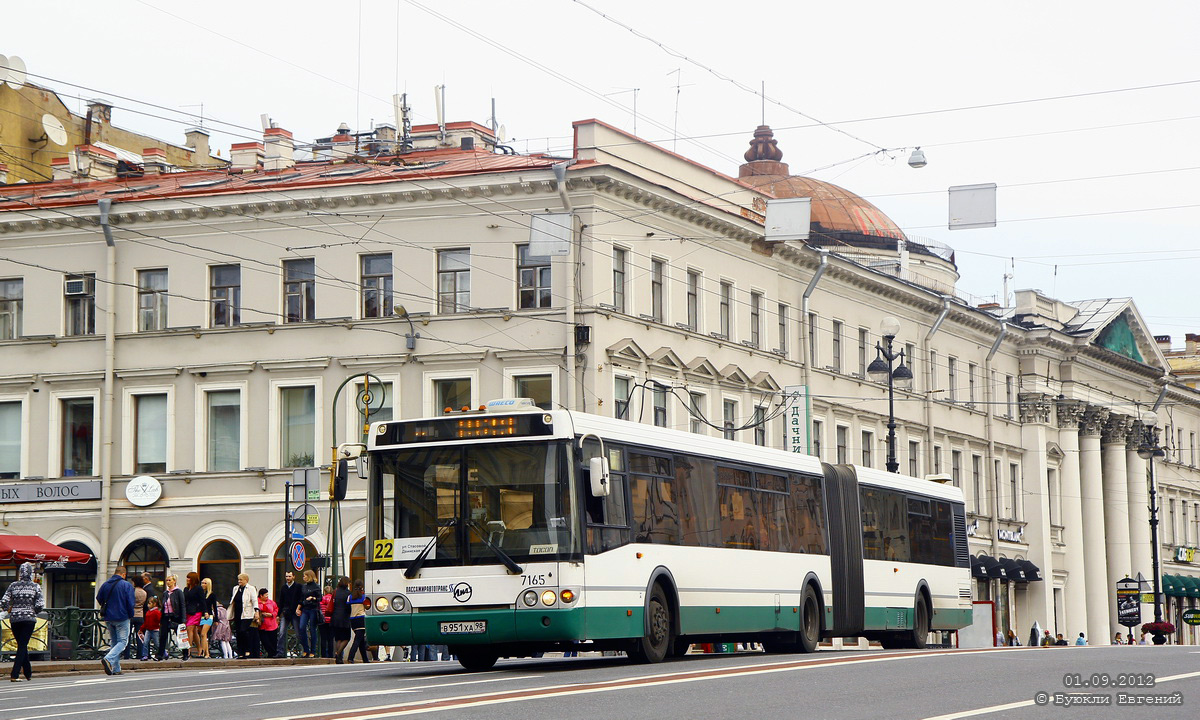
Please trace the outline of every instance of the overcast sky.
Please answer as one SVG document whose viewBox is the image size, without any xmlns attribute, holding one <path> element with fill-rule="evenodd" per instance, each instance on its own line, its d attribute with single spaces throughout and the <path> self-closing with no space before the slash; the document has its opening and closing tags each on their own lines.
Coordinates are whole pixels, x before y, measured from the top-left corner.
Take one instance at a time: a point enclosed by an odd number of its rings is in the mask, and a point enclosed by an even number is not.
<svg viewBox="0 0 1200 720">
<path fill-rule="evenodd" d="M 764 109 L 756 90 L 766 83 L 765 115 L 793 172 L 836 183 L 870 199 L 911 235 L 944 242 L 956 248 L 961 292 L 979 301 L 1000 301 L 1006 271 L 1015 274 L 1009 289 L 1033 287 L 1064 300 L 1132 296 L 1155 334 L 1170 334 L 1179 347 L 1186 332 L 1199 332 L 1200 191 L 1200 3 L 1187 0 L 1133 4 L 1110 0 L 988 3 L 861 0 L 738 3 L 612 0 L 537 0 L 512 2 L 377 0 L 177 3 L 166 0 L 109 0 L 92 4 L 43 0 L 4 4 L 2 54 L 21 56 L 33 82 L 55 88 L 76 112 L 97 95 L 115 103 L 114 123 L 179 143 L 202 109 L 216 149 L 257 136 L 262 112 L 303 141 L 331 134 L 341 121 L 365 131 L 373 122 L 393 122 L 391 95 L 406 91 L 417 123 L 434 122 L 433 86 L 446 85 L 447 119 L 489 123 L 492 97 L 509 141 L 518 150 L 570 153 L 571 121 L 596 117 L 734 176 Z M 948 231 L 946 190 L 951 185 L 996 182 L 999 225 L 994 229 Z M 929 165 L 916 171 L 905 163 L 912 146 L 923 146 Z"/>
</svg>

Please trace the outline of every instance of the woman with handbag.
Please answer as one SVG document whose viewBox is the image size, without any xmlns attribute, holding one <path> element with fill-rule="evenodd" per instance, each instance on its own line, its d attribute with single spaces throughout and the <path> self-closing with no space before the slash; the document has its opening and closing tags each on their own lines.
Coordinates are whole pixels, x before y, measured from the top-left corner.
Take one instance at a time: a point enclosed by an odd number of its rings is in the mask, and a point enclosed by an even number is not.
<svg viewBox="0 0 1200 720">
<path fill-rule="evenodd" d="M 199 626 L 199 644 L 198 651 L 196 656 L 208 659 L 211 655 L 209 644 L 209 639 L 216 616 L 217 601 L 212 589 L 212 582 L 210 578 L 204 578 L 201 582 L 201 586 L 205 594 L 203 614 Z"/>
<path fill-rule="evenodd" d="M 229 613 L 229 620 L 236 639 L 238 656 L 245 659 L 259 657 L 258 638 L 257 628 L 262 618 L 258 615 L 257 598 L 257 589 L 249 583 L 249 576 L 243 573 L 238 575 L 238 579 L 231 598 Z"/>
<path fill-rule="evenodd" d="M 158 645 L 158 660 L 166 660 L 168 656 L 168 638 L 177 632 L 177 627 L 183 622 L 184 604 L 184 598 L 182 590 L 177 587 L 178 575 L 168 574 L 166 578 L 166 588 L 164 589 L 161 609 L 162 613 L 162 629 L 160 633 Z"/>
<path fill-rule="evenodd" d="M 277 642 L 277 633 L 279 626 L 278 614 L 279 609 L 276 603 L 270 599 L 268 588 L 258 589 L 259 614 L 261 618 L 258 630 L 260 643 L 264 657 L 272 658 L 276 657 Z"/>
</svg>

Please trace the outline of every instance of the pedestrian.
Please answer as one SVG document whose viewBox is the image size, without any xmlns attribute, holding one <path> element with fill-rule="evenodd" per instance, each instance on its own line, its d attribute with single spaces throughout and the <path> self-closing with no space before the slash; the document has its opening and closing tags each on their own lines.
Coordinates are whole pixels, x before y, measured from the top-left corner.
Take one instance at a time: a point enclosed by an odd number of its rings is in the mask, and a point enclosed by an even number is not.
<svg viewBox="0 0 1200 720">
<path fill-rule="evenodd" d="M 216 618 L 213 624 L 211 639 L 213 643 L 219 643 L 221 650 L 222 657 L 226 659 L 232 658 L 233 654 L 231 645 L 232 633 L 228 619 L 226 608 L 220 602 L 216 602 Z"/>
<path fill-rule="evenodd" d="M 150 661 L 151 648 L 158 648 L 162 619 L 162 613 L 158 606 L 158 597 L 150 597 L 147 601 L 147 610 L 145 611 L 142 629 L 145 636 L 141 651 L 140 660 L 145 661 Z"/>
<path fill-rule="evenodd" d="M 1086 646 L 1087 644 L 1084 632 L 1081 632 L 1078 637 L 1075 641 L 1075 646 Z"/>
<path fill-rule="evenodd" d="M 1054 640 L 1051 635 L 1049 629 L 1044 630 L 1044 634 L 1041 640 L 1041 646 L 1045 647 L 1054 646 Z"/>
<path fill-rule="evenodd" d="M 1056 635 L 1056 639 L 1054 643 L 1055 646 L 1067 646 L 1068 643 L 1061 632 Z"/>
<path fill-rule="evenodd" d="M 134 615 L 131 621 L 131 633 L 136 642 L 130 643 L 126 650 L 125 659 L 140 659 L 143 642 L 142 628 L 146 606 L 147 595 L 143 587 L 144 582 L 139 574 L 127 579 L 134 586 Z"/>
<path fill-rule="evenodd" d="M 1006 645 L 1015 647 L 1021 645 L 1017 636 L 1011 629 L 1007 631 L 1007 638 Z"/>
<path fill-rule="evenodd" d="M 186 660 L 200 653 L 200 624 L 204 614 L 206 602 L 205 592 L 201 585 L 199 573 L 192 571 L 187 574 L 185 579 L 184 600 L 184 612 L 186 629 L 190 650 L 185 650 L 182 659 Z"/>
<path fill-rule="evenodd" d="M 319 630 L 322 620 L 322 615 L 320 607 L 321 594 L 315 573 L 311 570 L 305 570 L 303 574 L 304 584 L 301 591 L 301 603 L 296 612 L 299 618 L 299 629 L 302 657 L 309 658 L 316 657 L 320 649 L 318 642 Z"/>
<path fill-rule="evenodd" d="M 199 645 L 195 656 L 205 658 L 211 658 L 210 643 L 210 635 L 216 616 L 217 599 L 212 589 L 212 582 L 210 578 L 203 578 L 200 585 L 205 594 L 203 612 L 199 626 Z"/>
<path fill-rule="evenodd" d="M 1124 645 L 1124 640 L 1122 634 L 1118 631 L 1114 636 L 1112 645 Z"/>
<path fill-rule="evenodd" d="M 1138 641 L 1138 645 L 1147 645 L 1148 643 L 1147 637 L 1147 633 L 1142 632 Z"/>
<path fill-rule="evenodd" d="M 242 572 L 237 579 L 237 584 L 233 590 L 230 605 L 229 620 L 236 639 L 238 657 L 244 658 L 259 658 L 257 628 L 260 621 L 257 608 L 257 590 L 249 582 L 249 576 Z"/>
<path fill-rule="evenodd" d="M 1001 629 L 997 628 L 994 639 L 994 646 L 999 647 L 1005 644 L 1004 640 L 1005 636 Z"/>
<path fill-rule="evenodd" d="M 333 586 L 326 583 L 320 603 L 322 618 L 322 623 L 319 627 L 320 645 L 320 657 L 327 658 L 333 658 L 333 635 L 331 626 L 333 603 Z"/>
<path fill-rule="evenodd" d="M 276 603 L 270 599 L 268 588 L 264 587 L 258 590 L 258 599 L 260 623 L 258 630 L 262 655 L 269 658 L 276 657 L 277 645 L 277 634 L 279 626 L 279 609 Z"/>
<path fill-rule="evenodd" d="M 351 596 L 348 578 L 343 576 L 338 579 L 336 589 L 332 596 L 332 604 L 330 612 L 330 625 L 334 643 L 334 654 L 336 664 L 342 664 L 344 651 L 349 644 L 351 636 L 350 609 L 349 601 Z"/>
<path fill-rule="evenodd" d="M 159 592 L 156 586 L 156 582 L 150 572 L 142 572 L 141 576 L 143 584 L 143 589 L 147 594 L 147 600 L 151 597 L 159 597 Z M 160 613 L 161 611 L 161 597 L 160 599 Z"/>
<path fill-rule="evenodd" d="M 1131 646 L 1135 644 L 1134 635 L 1130 632 L 1127 637 L 1128 641 L 1127 644 Z"/>
<path fill-rule="evenodd" d="M 118 565 L 114 570 L 114 574 L 100 587 L 96 597 L 101 609 L 101 616 L 107 627 L 110 645 L 110 651 L 100 660 L 106 675 L 121 675 L 120 658 L 129 641 L 130 625 L 134 612 L 134 598 L 133 585 L 125 580 L 126 568 Z"/>
<path fill-rule="evenodd" d="M 183 623 L 184 599 L 182 590 L 177 587 L 178 577 L 174 574 L 168 574 L 165 579 L 166 584 L 161 598 L 162 625 L 160 633 L 158 648 L 158 661 L 169 659 L 168 642 L 172 634 L 177 634 L 177 627 Z"/>
<path fill-rule="evenodd" d="M 294 573 L 288 570 L 285 574 L 285 581 L 276 594 L 276 600 L 279 611 L 279 630 L 276 657 L 287 657 L 288 628 L 299 638 L 299 611 L 302 587 L 296 583 Z"/>
<path fill-rule="evenodd" d="M 366 606 L 370 603 L 365 594 L 364 582 L 356 579 L 348 600 L 350 608 L 350 624 L 353 635 L 353 642 L 349 650 L 347 662 L 353 663 L 355 653 L 360 651 L 363 663 L 370 663 L 365 636 L 365 618 Z"/>
<path fill-rule="evenodd" d="M 16 640 L 17 648 L 11 673 L 11 682 L 20 682 L 22 672 L 26 681 L 31 680 L 32 668 L 28 654 L 28 645 L 36 626 L 37 616 L 44 608 L 44 600 L 41 587 L 34 579 L 34 563 L 26 562 L 19 567 L 17 580 L 10 584 L 0 601 L 0 607 L 9 612 L 9 619 L 12 636 Z"/>
</svg>

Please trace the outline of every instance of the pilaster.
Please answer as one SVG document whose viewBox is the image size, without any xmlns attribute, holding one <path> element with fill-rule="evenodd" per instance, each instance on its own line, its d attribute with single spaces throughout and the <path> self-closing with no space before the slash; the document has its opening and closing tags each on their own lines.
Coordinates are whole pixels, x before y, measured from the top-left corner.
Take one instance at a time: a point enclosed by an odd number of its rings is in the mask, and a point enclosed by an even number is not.
<svg viewBox="0 0 1200 720">
<path fill-rule="evenodd" d="M 1117 615 L 1115 584 L 1129 575 L 1131 566 L 1128 506 L 1128 484 L 1126 450 L 1126 439 L 1135 419 L 1130 416 L 1110 413 L 1102 432 L 1103 494 L 1107 582 L 1108 626 L 1103 638 L 1093 637 L 1089 639 L 1092 644 L 1109 644 L 1114 631 L 1120 628 L 1116 624 Z"/>
<path fill-rule="evenodd" d="M 1027 583 L 1027 601 L 1024 611 L 1029 614 L 1013 624 L 1017 627 L 1023 627 L 1037 620 L 1049 627 L 1054 615 L 1051 528 L 1047 456 L 1046 452 L 1052 405 L 1050 396 L 1038 393 L 1023 393 L 1019 396 L 1022 446 L 1027 450 L 1023 453 L 1021 470 L 1024 483 L 1024 492 L 1021 499 L 1021 516 L 1026 520 L 1025 537 L 1028 543 L 1028 558 L 1042 570 L 1044 581 Z"/>
<path fill-rule="evenodd" d="M 1083 524 L 1083 556 L 1086 578 L 1086 632 L 1089 642 L 1106 644 L 1109 637 L 1107 565 L 1103 550 L 1106 546 L 1105 536 L 1101 447 L 1101 433 L 1110 413 L 1107 408 L 1088 406 L 1080 419 L 1080 457 L 1081 505 Z M 1072 627 L 1067 634 L 1074 635 L 1078 632 Z"/>
</svg>

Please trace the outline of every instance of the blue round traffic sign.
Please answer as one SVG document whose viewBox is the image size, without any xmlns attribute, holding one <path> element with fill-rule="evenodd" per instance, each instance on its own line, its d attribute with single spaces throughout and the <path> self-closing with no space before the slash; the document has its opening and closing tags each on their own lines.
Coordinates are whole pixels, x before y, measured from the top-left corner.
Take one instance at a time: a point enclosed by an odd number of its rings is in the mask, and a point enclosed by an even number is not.
<svg viewBox="0 0 1200 720">
<path fill-rule="evenodd" d="M 306 562 L 306 551 L 303 543 L 299 541 L 293 541 L 289 549 L 289 552 L 292 563 L 296 571 L 302 571 Z"/>
</svg>

